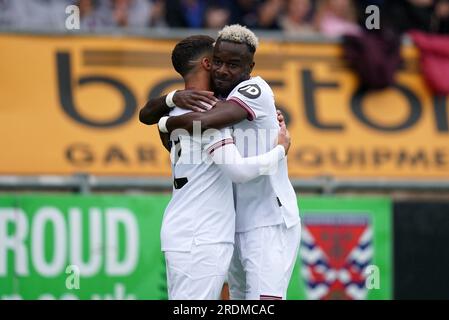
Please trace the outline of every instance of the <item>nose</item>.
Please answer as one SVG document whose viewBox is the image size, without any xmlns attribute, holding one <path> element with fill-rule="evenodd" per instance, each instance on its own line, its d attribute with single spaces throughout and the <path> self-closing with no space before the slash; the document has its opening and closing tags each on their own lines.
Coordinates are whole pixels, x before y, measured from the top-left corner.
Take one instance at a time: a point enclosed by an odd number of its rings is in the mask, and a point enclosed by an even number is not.
<svg viewBox="0 0 449 320">
<path fill-rule="evenodd" d="M 224 78 L 228 78 L 229 74 L 228 69 L 224 63 L 223 62 L 215 71 L 217 76 L 222 79 Z"/>
</svg>

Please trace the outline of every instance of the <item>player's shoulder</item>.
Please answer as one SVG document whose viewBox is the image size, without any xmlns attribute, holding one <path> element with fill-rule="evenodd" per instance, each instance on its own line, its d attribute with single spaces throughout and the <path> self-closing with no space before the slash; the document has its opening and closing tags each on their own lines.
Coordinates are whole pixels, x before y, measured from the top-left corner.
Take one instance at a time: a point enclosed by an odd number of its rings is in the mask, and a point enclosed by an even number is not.
<svg viewBox="0 0 449 320">
<path fill-rule="evenodd" d="M 236 86 L 230 95 L 238 93 L 244 96 L 249 99 L 257 99 L 262 96 L 267 95 L 271 95 L 273 94 L 271 89 L 267 82 L 260 76 L 256 76 L 244 81 L 243 81 Z"/>
</svg>

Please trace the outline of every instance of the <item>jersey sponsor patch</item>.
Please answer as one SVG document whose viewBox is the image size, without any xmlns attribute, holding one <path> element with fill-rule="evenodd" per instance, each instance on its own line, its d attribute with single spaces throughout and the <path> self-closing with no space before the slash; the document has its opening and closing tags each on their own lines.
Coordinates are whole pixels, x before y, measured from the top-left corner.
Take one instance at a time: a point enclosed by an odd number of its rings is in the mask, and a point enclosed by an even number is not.
<svg viewBox="0 0 449 320">
<path fill-rule="evenodd" d="M 260 87 L 256 84 L 248 84 L 238 89 L 238 92 L 248 98 L 253 99 L 257 98 L 261 95 L 261 91 Z"/>
</svg>

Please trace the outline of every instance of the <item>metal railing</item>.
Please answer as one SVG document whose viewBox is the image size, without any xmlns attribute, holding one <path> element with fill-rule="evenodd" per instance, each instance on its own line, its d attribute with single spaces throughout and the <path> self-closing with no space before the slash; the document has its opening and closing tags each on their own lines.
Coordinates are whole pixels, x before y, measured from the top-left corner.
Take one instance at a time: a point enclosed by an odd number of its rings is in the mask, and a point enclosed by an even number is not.
<svg viewBox="0 0 449 320">
<path fill-rule="evenodd" d="M 143 178 L 137 177 L 97 176 L 85 174 L 79 174 L 71 176 L 0 176 L 0 191 L 19 191 L 28 190 L 45 191 L 52 190 L 77 192 L 83 194 L 100 191 L 122 191 L 133 190 L 146 191 L 167 192 L 172 189 L 172 180 L 165 177 L 147 177 Z M 379 192 L 408 191 L 421 192 L 425 191 L 440 192 L 449 192 L 449 181 L 441 180 L 402 180 L 380 179 L 338 179 L 327 177 L 321 177 L 317 178 L 297 179 L 291 179 L 292 184 L 296 191 L 303 191 L 326 194 L 331 194 L 343 191 L 366 192 Z"/>
</svg>

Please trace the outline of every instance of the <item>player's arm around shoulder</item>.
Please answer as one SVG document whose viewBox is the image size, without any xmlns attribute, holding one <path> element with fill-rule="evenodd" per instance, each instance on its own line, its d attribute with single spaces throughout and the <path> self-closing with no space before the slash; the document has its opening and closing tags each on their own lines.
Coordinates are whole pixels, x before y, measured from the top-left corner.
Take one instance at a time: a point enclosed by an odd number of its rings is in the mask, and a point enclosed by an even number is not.
<svg viewBox="0 0 449 320">
<path fill-rule="evenodd" d="M 187 110 L 198 112 L 203 112 L 210 109 L 210 105 L 214 104 L 218 100 L 213 96 L 213 92 L 209 91 L 185 90 L 174 90 L 168 94 L 154 99 L 150 99 L 140 111 L 139 114 L 139 121 L 148 125 L 156 124 L 162 117 L 167 115 L 174 107 L 178 107 Z"/>
<path fill-rule="evenodd" d="M 167 122 L 167 128 L 169 132 L 176 129 L 184 129 L 191 133 L 193 132 L 193 122 L 195 121 L 200 123 L 202 131 L 210 129 L 220 129 L 232 126 L 246 119 L 251 121 L 266 114 L 265 104 L 270 103 L 274 104 L 273 94 L 271 90 L 264 80 L 259 77 L 255 77 L 257 78 L 244 81 L 234 88 L 226 101 L 219 101 L 215 103 L 214 107 L 206 112 L 200 113 L 197 112 L 176 117 L 171 117 Z"/>
<path fill-rule="evenodd" d="M 179 116 L 169 118 L 166 124 L 167 130 L 170 132 L 177 129 L 184 129 L 191 133 L 193 132 L 194 122 L 200 123 L 201 132 L 210 129 L 220 129 L 229 127 L 247 118 L 248 113 L 237 106 L 235 103 L 227 101 L 221 101 L 216 103 L 213 108 L 206 112 L 194 112 Z"/>
<path fill-rule="evenodd" d="M 161 118 L 169 113 L 171 109 L 166 104 L 166 96 L 162 96 L 154 99 L 150 99 L 139 112 L 139 120 L 143 123 L 149 125 L 156 124 Z"/>
</svg>

